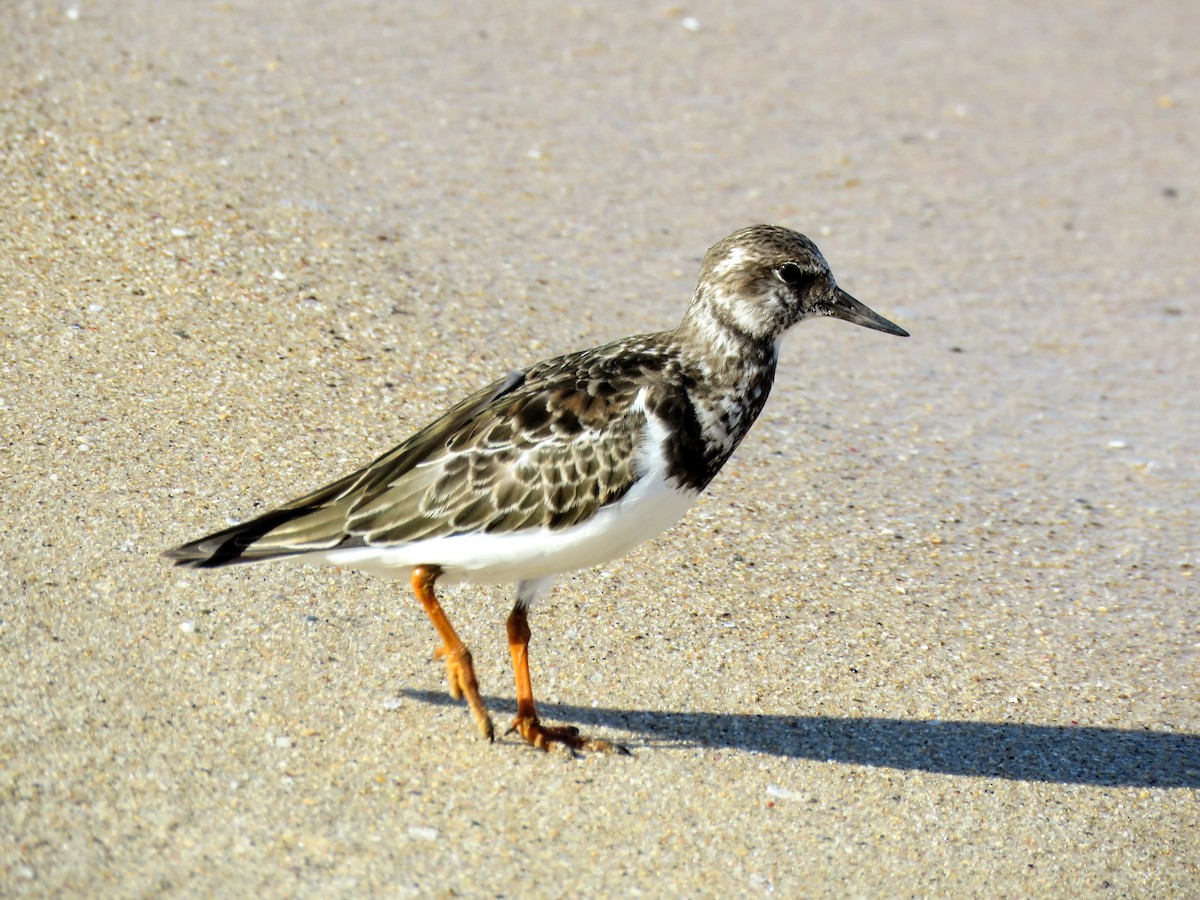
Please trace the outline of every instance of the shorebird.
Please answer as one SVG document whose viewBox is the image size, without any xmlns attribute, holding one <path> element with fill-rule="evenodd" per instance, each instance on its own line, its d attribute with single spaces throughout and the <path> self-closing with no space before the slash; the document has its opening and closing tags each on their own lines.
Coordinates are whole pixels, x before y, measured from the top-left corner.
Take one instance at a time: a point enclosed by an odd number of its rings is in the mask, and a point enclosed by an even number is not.
<svg viewBox="0 0 1200 900">
<path fill-rule="evenodd" d="M 272 560 L 330 564 L 408 580 L 442 641 L 435 654 L 444 660 L 451 696 L 465 698 L 480 733 L 491 741 L 495 730 L 479 690 L 470 652 L 453 629 L 434 591 L 438 582 L 516 583 L 516 600 L 506 624 L 516 685 L 517 714 L 510 728 L 535 747 L 619 751 L 613 743 L 583 737 L 574 726 L 544 726 L 538 718 L 529 671 L 529 609 L 560 573 L 597 565 L 618 557 L 679 521 L 721 469 L 760 414 L 772 386 L 782 337 L 794 324 L 824 315 L 901 337 L 908 334 L 840 289 L 815 243 L 793 230 L 760 224 L 738 230 L 713 246 L 705 256 L 691 303 L 678 326 L 558 357 L 509 374 L 467 397 L 419 432 L 352 474 L 257 517 L 165 552 L 177 565 L 205 568 Z"/>
</svg>

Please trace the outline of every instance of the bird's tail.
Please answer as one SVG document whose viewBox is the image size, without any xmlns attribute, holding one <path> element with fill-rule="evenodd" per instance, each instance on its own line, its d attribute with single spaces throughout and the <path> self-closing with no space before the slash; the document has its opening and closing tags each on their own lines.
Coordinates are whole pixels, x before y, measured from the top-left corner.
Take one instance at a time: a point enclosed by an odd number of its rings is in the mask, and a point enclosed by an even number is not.
<svg viewBox="0 0 1200 900">
<path fill-rule="evenodd" d="M 211 568 L 234 564 L 254 562 L 298 554 L 320 548 L 282 544 L 278 541 L 260 542 L 278 528 L 309 512 L 305 510 L 275 510 L 249 521 L 165 551 L 162 556 L 179 566 L 193 568 Z"/>
<path fill-rule="evenodd" d="M 331 549 L 352 540 L 345 530 L 346 513 L 353 499 L 345 495 L 362 475 L 361 471 L 250 520 L 166 551 L 161 555 L 179 566 L 194 568 L 212 568 L 235 564 L 255 562 Z"/>
</svg>

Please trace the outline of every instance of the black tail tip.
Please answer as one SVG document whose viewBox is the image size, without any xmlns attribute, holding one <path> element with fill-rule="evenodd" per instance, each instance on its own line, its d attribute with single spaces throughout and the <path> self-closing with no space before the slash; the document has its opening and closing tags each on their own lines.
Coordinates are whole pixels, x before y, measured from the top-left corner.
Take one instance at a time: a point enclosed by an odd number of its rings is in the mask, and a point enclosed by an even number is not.
<svg viewBox="0 0 1200 900">
<path fill-rule="evenodd" d="M 159 557 L 173 563 L 176 567 L 193 568 L 204 568 L 211 559 L 211 554 L 199 551 L 189 545 L 183 545 L 160 552 Z"/>
</svg>

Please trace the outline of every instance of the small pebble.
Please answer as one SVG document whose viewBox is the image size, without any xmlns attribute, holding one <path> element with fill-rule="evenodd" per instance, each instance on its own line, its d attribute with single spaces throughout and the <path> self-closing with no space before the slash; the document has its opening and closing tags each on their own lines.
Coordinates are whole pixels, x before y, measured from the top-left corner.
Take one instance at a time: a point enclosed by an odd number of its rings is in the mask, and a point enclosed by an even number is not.
<svg viewBox="0 0 1200 900">
<path fill-rule="evenodd" d="M 795 792 L 772 783 L 766 786 L 766 794 L 770 797 L 780 799 L 790 799 L 795 797 Z"/>
</svg>

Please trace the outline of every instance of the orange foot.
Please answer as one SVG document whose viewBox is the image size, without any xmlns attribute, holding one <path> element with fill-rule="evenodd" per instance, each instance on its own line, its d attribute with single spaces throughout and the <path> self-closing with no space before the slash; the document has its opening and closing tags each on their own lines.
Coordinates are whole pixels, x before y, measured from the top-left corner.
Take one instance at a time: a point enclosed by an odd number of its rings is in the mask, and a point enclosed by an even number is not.
<svg viewBox="0 0 1200 900">
<path fill-rule="evenodd" d="M 446 675 L 450 694 L 455 699 L 465 698 L 481 735 L 490 742 L 494 740 L 494 731 L 493 724 L 479 691 L 470 652 L 463 645 L 458 651 L 449 651 L 443 644 L 434 651 L 435 658 L 444 659 L 446 666 Z"/>
<path fill-rule="evenodd" d="M 549 751 L 553 745 L 564 748 L 567 753 L 573 755 L 575 751 L 585 751 L 624 755 L 629 755 L 629 751 L 621 745 L 604 740 L 588 738 L 579 734 L 578 728 L 571 726 L 542 726 L 537 715 L 525 716 L 517 715 L 506 733 L 510 734 L 516 732 L 531 745 L 543 751 Z"/>
</svg>

